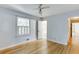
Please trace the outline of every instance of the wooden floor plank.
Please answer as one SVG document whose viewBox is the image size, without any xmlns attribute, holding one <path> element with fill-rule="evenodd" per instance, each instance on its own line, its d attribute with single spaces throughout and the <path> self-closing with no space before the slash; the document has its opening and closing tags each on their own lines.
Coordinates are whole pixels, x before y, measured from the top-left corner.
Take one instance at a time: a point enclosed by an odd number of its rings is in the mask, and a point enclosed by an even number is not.
<svg viewBox="0 0 79 59">
<path fill-rule="evenodd" d="M 17 46 L 7 49 L 6 49 L 2 51 L 0 51 L 0 53 L 7 54 L 79 54 L 79 47 L 75 47 L 69 48 L 65 45 L 56 43 L 56 42 L 49 41 L 43 40 L 37 40 L 27 43 Z"/>
</svg>

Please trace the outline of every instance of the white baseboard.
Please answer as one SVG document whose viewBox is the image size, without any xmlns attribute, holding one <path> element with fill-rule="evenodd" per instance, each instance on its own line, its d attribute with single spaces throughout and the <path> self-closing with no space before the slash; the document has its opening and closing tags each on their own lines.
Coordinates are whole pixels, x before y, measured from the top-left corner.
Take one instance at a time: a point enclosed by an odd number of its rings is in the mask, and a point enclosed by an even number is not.
<svg viewBox="0 0 79 59">
<path fill-rule="evenodd" d="M 29 41 L 25 41 L 14 44 L 11 45 L 3 48 L 0 48 L 0 50 L 6 49 L 16 46 L 27 43 L 35 40 L 27 40 Z"/>
<path fill-rule="evenodd" d="M 67 43 L 63 43 L 50 39 L 46 39 L 49 41 L 55 42 L 60 44 L 67 45 Z"/>
</svg>

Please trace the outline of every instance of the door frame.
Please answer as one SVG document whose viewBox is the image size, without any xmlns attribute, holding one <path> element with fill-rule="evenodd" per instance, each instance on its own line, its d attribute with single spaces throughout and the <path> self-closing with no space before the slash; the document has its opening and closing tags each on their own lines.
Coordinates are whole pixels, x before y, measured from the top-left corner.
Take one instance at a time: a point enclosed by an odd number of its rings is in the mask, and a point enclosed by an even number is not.
<svg viewBox="0 0 79 59">
<path fill-rule="evenodd" d="M 72 17 L 68 18 L 68 47 L 71 48 L 72 46 L 72 23 L 79 23 L 79 17 Z"/>
</svg>

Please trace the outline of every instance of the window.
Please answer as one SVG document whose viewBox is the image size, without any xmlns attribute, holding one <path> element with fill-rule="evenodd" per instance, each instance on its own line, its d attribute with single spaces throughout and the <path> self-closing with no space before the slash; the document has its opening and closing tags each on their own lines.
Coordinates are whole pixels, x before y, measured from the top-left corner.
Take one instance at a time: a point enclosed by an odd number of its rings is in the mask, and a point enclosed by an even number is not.
<svg viewBox="0 0 79 59">
<path fill-rule="evenodd" d="M 29 19 L 25 18 L 17 17 L 17 35 L 24 35 L 29 34 Z"/>
</svg>

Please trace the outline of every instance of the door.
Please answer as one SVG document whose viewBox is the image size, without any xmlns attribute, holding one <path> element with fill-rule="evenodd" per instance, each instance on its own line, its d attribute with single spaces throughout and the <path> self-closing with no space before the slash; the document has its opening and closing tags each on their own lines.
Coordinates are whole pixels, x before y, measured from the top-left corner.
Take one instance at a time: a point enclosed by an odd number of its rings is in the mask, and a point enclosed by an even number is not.
<svg viewBox="0 0 79 59">
<path fill-rule="evenodd" d="M 38 21 L 38 39 L 47 39 L 47 21 Z"/>
</svg>

